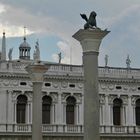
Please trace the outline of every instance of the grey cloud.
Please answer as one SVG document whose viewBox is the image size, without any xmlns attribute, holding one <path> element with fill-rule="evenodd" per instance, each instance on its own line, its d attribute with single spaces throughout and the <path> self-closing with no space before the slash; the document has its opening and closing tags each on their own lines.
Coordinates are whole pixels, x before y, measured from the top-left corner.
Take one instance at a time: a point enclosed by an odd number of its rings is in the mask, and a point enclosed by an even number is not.
<svg viewBox="0 0 140 140">
<path fill-rule="evenodd" d="M 127 54 L 131 54 L 130 55 L 133 60 L 132 65 L 132 67 L 138 67 L 140 66 L 139 57 L 140 48 L 139 47 L 140 38 L 139 36 L 140 34 L 138 29 L 140 28 L 140 13 L 137 11 L 140 11 L 140 6 L 136 5 L 137 6 L 133 6 L 124 11 L 121 15 L 118 15 L 118 17 L 114 18 L 112 23 L 110 27 L 111 32 L 108 36 L 104 41 L 104 45 L 101 48 L 100 61 L 100 65 L 104 65 L 103 57 L 106 53 L 107 54 L 110 56 L 110 65 L 113 66 L 124 66 L 125 68 L 125 61 Z"/>
<path fill-rule="evenodd" d="M 109 54 L 112 61 L 109 63 L 113 66 L 118 64 L 125 64 L 121 60 L 120 56 L 124 57 L 131 52 L 134 57 L 139 56 L 138 52 L 140 52 L 139 47 L 139 43 L 140 41 L 138 37 L 139 35 L 138 29 L 140 28 L 140 15 L 138 11 L 140 11 L 138 4 L 140 4 L 140 0 L 131 1 L 133 0 L 120 0 L 116 1 L 108 0 L 104 1 L 100 0 L 82 0 L 84 1 L 76 0 L 67 1 L 65 0 L 60 0 L 59 2 L 55 0 L 29 0 L 31 1 L 26 0 L 22 1 L 16 0 L 0 0 L 0 4 L 1 3 L 5 4 L 7 11 L 0 16 L 0 21 L 3 23 L 10 24 L 18 26 L 22 26 L 26 25 L 30 29 L 33 31 L 41 31 L 48 33 L 48 35 L 52 34 L 58 36 L 63 40 L 69 43 L 70 46 L 75 46 L 79 46 L 79 44 L 73 43 L 71 35 L 75 32 L 80 28 L 83 28 L 84 21 L 80 18 L 79 13 L 83 12 L 89 14 L 93 10 L 97 11 L 98 16 L 97 17 L 97 22 L 100 27 L 104 28 L 108 27 L 111 32 L 103 41 L 103 46 L 101 47 L 100 60 L 103 59 L 105 53 Z M 79 53 L 82 52 L 77 48 L 77 50 L 73 52 L 79 56 L 78 58 L 74 57 L 77 55 L 73 56 L 73 60 L 76 62 L 81 57 Z M 101 60 L 100 62 L 101 66 L 103 63 Z M 136 63 L 140 65 L 139 62 Z M 132 5 L 136 4 L 136 6 Z"/>
</svg>

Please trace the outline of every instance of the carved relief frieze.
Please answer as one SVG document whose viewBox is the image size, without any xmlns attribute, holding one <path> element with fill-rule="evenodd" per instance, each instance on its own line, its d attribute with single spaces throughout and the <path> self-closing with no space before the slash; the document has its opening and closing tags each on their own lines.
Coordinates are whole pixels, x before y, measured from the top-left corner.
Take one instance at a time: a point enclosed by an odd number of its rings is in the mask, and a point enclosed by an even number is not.
<svg viewBox="0 0 140 140">
<path fill-rule="evenodd" d="M 68 86 L 68 82 L 64 81 L 61 83 L 61 85 L 63 88 L 67 88 Z"/>
<path fill-rule="evenodd" d="M 53 82 L 52 84 L 54 88 L 58 88 L 59 87 L 59 83 L 57 82 Z"/>
<path fill-rule="evenodd" d="M 115 85 L 111 84 L 109 84 L 108 87 L 109 90 L 113 90 L 115 87 Z"/>
<path fill-rule="evenodd" d="M 134 91 L 132 92 L 137 91 L 137 87 L 133 85 L 130 86 L 130 91 Z"/>
<path fill-rule="evenodd" d="M 128 91 L 129 90 L 129 86 L 128 85 L 124 85 L 123 88 L 124 91 Z"/>
<path fill-rule="evenodd" d="M 99 85 L 101 89 L 102 90 L 106 90 L 108 88 L 106 84 L 104 83 L 102 84 L 101 82 Z"/>
<path fill-rule="evenodd" d="M 13 86 L 18 86 L 19 82 L 20 81 L 14 80 L 12 82 Z"/>
<path fill-rule="evenodd" d="M 3 85 L 5 86 L 9 86 L 10 81 L 8 80 L 3 80 Z"/>
<path fill-rule="evenodd" d="M 18 86 L 19 82 L 18 80 L 12 80 L 4 79 L 6 80 L 1 80 L 0 83 L 0 85 L 7 86 Z"/>
<path fill-rule="evenodd" d="M 83 83 L 78 83 L 78 88 L 81 89 L 84 87 Z"/>
</svg>

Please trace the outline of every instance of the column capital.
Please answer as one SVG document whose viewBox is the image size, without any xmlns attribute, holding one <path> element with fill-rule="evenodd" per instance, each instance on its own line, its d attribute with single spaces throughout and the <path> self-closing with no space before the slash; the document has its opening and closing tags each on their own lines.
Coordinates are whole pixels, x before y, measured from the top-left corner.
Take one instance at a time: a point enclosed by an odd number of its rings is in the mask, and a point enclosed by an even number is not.
<svg viewBox="0 0 140 140">
<path fill-rule="evenodd" d="M 32 64 L 30 65 L 29 65 L 25 68 L 27 72 L 28 72 L 32 82 L 43 82 L 43 74 L 48 70 L 50 66 L 41 64 Z"/>
<path fill-rule="evenodd" d="M 95 52 L 99 52 L 99 47 L 102 40 L 110 31 L 103 30 L 99 29 L 92 29 L 94 30 L 89 29 L 85 30 L 86 29 L 81 29 L 75 33 L 72 37 L 79 41 L 82 46 L 83 52 L 92 52 L 90 51 Z"/>
</svg>

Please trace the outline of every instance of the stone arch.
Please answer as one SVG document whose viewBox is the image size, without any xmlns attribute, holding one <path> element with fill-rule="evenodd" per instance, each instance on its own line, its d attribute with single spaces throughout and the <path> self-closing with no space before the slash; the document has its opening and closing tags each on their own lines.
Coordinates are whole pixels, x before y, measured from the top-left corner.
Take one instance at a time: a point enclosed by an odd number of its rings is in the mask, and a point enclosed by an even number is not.
<svg viewBox="0 0 140 140">
<path fill-rule="evenodd" d="M 42 123 L 45 124 L 50 124 L 51 122 L 51 112 L 52 100 L 53 100 L 51 96 L 46 95 L 42 97 Z"/>
<path fill-rule="evenodd" d="M 135 102 L 135 113 L 136 125 L 140 125 L 140 98 L 138 98 Z"/>
<path fill-rule="evenodd" d="M 121 125 L 122 121 L 122 107 L 123 103 L 122 99 L 118 98 L 115 98 L 113 101 L 113 124 L 116 125 Z"/>
<path fill-rule="evenodd" d="M 73 96 L 68 96 L 66 99 L 66 124 L 75 124 L 75 112 L 76 102 L 76 98 Z"/>
<path fill-rule="evenodd" d="M 21 94 L 17 96 L 16 112 L 16 122 L 19 123 L 26 123 L 26 110 L 28 99 L 26 95 L 23 95 Z"/>
</svg>

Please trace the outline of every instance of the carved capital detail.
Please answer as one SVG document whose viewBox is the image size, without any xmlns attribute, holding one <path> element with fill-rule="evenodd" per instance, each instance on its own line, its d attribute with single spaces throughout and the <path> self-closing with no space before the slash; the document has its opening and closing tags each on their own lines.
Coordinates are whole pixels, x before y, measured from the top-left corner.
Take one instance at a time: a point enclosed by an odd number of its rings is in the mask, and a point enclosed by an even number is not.
<svg viewBox="0 0 140 140">
<path fill-rule="evenodd" d="M 104 94 L 100 94 L 99 97 L 100 104 L 105 104 L 105 95 Z"/>
</svg>

